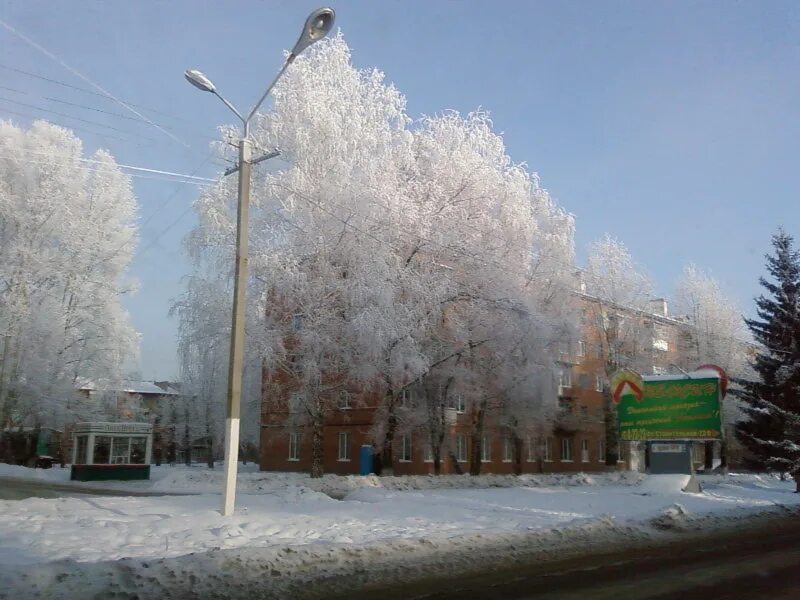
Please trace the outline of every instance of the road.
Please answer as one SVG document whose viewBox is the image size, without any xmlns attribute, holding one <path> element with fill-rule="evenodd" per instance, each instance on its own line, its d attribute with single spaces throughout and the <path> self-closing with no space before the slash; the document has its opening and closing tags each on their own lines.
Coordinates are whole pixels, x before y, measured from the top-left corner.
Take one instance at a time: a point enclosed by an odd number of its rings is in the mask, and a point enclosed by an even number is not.
<svg viewBox="0 0 800 600">
<path fill-rule="evenodd" d="M 83 484 L 78 485 L 66 483 L 60 483 L 43 480 L 34 480 L 10 477 L 0 477 L 0 500 L 21 500 L 32 497 L 44 498 L 73 497 L 90 495 L 97 496 L 147 496 L 186 495 L 172 493 L 106 489 Z"/>
<path fill-rule="evenodd" d="M 738 532 L 705 536 L 701 538 L 654 547 L 556 563 L 528 565 L 481 575 L 427 581 L 382 590 L 374 589 L 351 597 L 387 600 L 396 598 L 443 599 L 470 599 L 605 600 L 684 600 L 688 599 L 719 600 L 747 599 L 794 600 L 800 598 L 800 523 L 788 515 L 785 525 L 763 529 L 747 529 Z"/>
</svg>

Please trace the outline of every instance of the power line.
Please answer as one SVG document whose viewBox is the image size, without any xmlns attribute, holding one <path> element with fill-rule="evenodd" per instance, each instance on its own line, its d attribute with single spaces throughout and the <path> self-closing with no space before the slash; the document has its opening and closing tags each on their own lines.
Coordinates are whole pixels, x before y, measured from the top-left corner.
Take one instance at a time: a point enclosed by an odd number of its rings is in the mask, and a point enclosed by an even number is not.
<svg viewBox="0 0 800 600">
<path fill-rule="evenodd" d="M 47 113 L 53 114 L 61 117 L 75 120 L 92 125 L 106 128 L 121 133 L 135 136 L 155 143 L 154 139 L 144 135 L 132 131 L 119 129 L 119 128 L 96 121 L 89 120 L 34 105 L 16 100 L 0 97 L 0 101 L 6 102 Z"/>
<path fill-rule="evenodd" d="M 148 123 L 181 145 L 188 149 L 193 150 L 191 146 L 138 111 L 106 90 L 84 75 L 69 65 L 64 61 L 19 31 L 0 18 L 0 25 L 21 39 L 29 45 L 38 50 L 52 60 L 56 62 L 69 71 L 74 75 L 78 77 L 109 98 L 122 106 L 132 113 Z"/>
<path fill-rule="evenodd" d="M 106 162 L 82 157 L 74 157 L 74 160 L 87 163 L 132 170 L 142 172 L 150 173 L 206 182 L 216 182 L 216 179 L 201 177 L 191 174 L 190 175 L 162 170 L 128 165 L 116 162 L 112 165 L 108 165 Z M 26 149 L 24 154 L 34 154 L 54 158 L 62 158 L 64 155 L 53 153 Z M 210 154 L 201 164 L 205 164 L 205 162 L 211 158 Z"/>
<path fill-rule="evenodd" d="M 146 175 L 131 173 L 119 172 L 124 175 L 130 177 L 148 180 L 161 181 L 184 184 L 194 185 L 199 187 L 203 187 L 210 184 L 204 181 L 198 181 L 172 178 Z M 118 173 L 113 169 L 104 169 L 95 167 L 76 165 L 70 165 L 70 168 L 74 168 L 89 172 Z M 50 162 L 32 160 L 28 159 L 24 159 L 25 164 L 41 166 L 53 166 Z M 16 159 L 21 157 L 14 155 L 0 154 L 0 159 Z"/>
<path fill-rule="evenodd" d="M 95 131 L 78 126 L 71 125 L 67 126 L 61 125 L 57 123 L 53 123 L 62 127 L 77 131 L 80 131 L 105 138 L 128 143 L 133 143 L 131 141 L 108 133 Z M 33 114 L 11 110 L 5 107 L 0 107 L 0 112 L 14 115 L 32 119 L 41 119 L 41 117 Z M 138 147 L 145 147 L 141 144 L 133 144 Z"/>
<path fill-rule="evenodd" d="M 29 77 L 34 78 L 77 91 L 88 94 L 108 100 L 110 99 L 105 95 L 82 87 L 72 85 L 63 81 L 51 78 L 0 63 L 0 68 L 15 72 Z M 160 111 L 156 109 L 132 102 L 126 100 L 125 102 L 130 105 L 171 119 L 188 122 L 186 119 Z M 9 89 L 13 91 L 20 91 L 5 87 L 2 89 Z"/>
</svg>

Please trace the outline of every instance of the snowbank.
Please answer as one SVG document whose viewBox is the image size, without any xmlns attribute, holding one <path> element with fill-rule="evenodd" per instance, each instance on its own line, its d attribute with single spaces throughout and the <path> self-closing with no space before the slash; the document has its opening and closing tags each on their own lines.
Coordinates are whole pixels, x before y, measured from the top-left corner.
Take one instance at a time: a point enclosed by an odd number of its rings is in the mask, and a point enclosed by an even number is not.
<svg viewBox="0 0 800 600">
<path fill-rule="evenodd" d="M 502 475 L 491 474 L 475 476 L 465 475 L 375 476 L 343 476 L 330 474 L 314 479 L 304 473 L 259 472 L 257 464 L 239 465 L 237 492 L 244 494 L 273 494 L 290 486 L 302 486 L 340 499 L 353 491 L 364 488 L 378 488 L 390 490 L 472 489 L 530 487 L 617 485 L 637 485 L 646 478 L 643 474 L 624 471 L 597 473 L 573 473 Z M 0 476 L 32 479 L 70 484 L 79 487 L 103 488 L 122 491 L 132 490 L 162 493 L 197 494 L 221 492 L 223 480 L 223 465 L 218 462 L 213 470 L 204 465 L 173 465 L 151 466 L 151 480 L 130 482 L 116 481 L 82 483 L 69 481 L 70 470 L 56 468 L 45 470 L 0 464 Z"/>
<path fill-rule="evenodd" d="M 754 512 L 800 508 L 800 495 L 793 494 L 794 483 L 756 475 L 715 476 L 703 477 L 704 494 L 684 494 L 667 485 L 657 493 L 642 475 L 624 474 L 531 476 L 523 488 L 510 477 L 392 478 L 326 478 L 314 481 L 302 476 L 242 473 L 242 480 L 260 493 L 239 495 L 236 514 L 228 518 L 219 515 L 219 494 L 147 497 L 76 497 L 0 502 L 0 598 L 6 590 L 15 597 L 71 598 L 91 596 L 106 597 L 116 592 L 161 597 L 185 595 L 189 580 L 194 594 L 213 596 L 213 590 L 225 590 L 224 597 L 261 597 L 268 591 L 289 595 L 305 582 L 322 577 L 363 577 L 376 569 L 388 576 L 409 568 L 458 568 L 471 563 L 474 568 L 521 553 L 541 552 L 552 558 L 594 546 L 635 541 L 752 518 Z M 157 475 L 154 485 L 217 485 L 206 469 L 185 469 Z M 331 498 L 331 490 L 343 491 L 351 487 L 341 501 Z M 459 483 L 480 487 L 451 487 Z"/>
</svg>

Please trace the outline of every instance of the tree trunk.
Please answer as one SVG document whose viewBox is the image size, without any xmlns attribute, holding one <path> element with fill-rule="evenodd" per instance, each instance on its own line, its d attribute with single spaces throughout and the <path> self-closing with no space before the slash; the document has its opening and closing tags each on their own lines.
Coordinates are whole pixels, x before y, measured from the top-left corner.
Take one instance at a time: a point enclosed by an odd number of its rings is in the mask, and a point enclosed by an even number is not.
<svg viewBox="0 0 800 600">
<path fill-rule="evenodd" d="M 312 423 L 312 455 L 311 478 L 321 478 L 324 472 L 323 463 L 324 422 L 324 418 L 315 418 Z"/>
<path fill-rule="evenodd" d="M 188 415 L 187 413 L 184 429 L 184 440 L 185 464 L 190 467 L 192 463 L 191 450 L 191 443 L 189 427 L 188 419 Z"/>
<path fill-rule="evenodd" d="M 463 471 L 458 461 L 456 456 L 451 452 L 450 455 L 451 460 L 453 464 L 455 473 L 459 475 L 463 474 Z"/>
<path fill-rule="evenodd" d="M 484 423 L 485 412 L 482 406 L 476 410 L 473 425 L 473 433 L 471 437 L 470 475 L 476 476 L 480 475 L 482 463 L 482 450 Z"/>
<path fill-rule="evenodd" d="M 382 455 L 383 473 L 389 475 L 393 475 L 393 441 L 397 426 L 397 418 L 394 412 L 394 401 L 393 394 L 391 391 L 386 393 L 389 400 L 389 415 L 387 421 L 387 426 L 382 449 Z"/>
<path fill-rule="evenodd" d="M 213 449 L 213 441 L 211 437 L 210 432 L 207 436 L 206 449 L 207 447 L 207 464 L 208 468 L 213 469 L 215 465 L 214 466 Z"/>
<path fill-rule="evenodd" d="M 441 474 L 441 458 L 439 449 L 433 449 L 433 460 L 434 474 L 438 476 Z"/>
<path fill-rule="evenodd" d="M 713 469 L 714 447 L 714 441 L 706 441 L 704 444 L 704 473 L 710 473 Z"/>
<path fill-rule="evenodd" d="M 720 443 L 720 459 L 721 463 L 720 466 L 721 470 L 724 475 L 728 475 L 729 469 L 728 458 L 728 454 L 729 450 L 727 438 L 723 438 Z"/>
<path fill-rule="evenodd" d="M 617 425 L 616 410 L 611 397 L 611 392 L 607 389 L 604 393 L 604 416 L 605 428 L 606 450 L 605 464 L 608 466 L 616 466 L 619 459 L 619 443 Z"/>
<path fill-rule="evenodd" d="M 523 446 L 522 439 L 518 435 L 514 434 L 513 437 L 514 465 L 514 475 L 522 475 L 522 460 Z"/>
</svg>

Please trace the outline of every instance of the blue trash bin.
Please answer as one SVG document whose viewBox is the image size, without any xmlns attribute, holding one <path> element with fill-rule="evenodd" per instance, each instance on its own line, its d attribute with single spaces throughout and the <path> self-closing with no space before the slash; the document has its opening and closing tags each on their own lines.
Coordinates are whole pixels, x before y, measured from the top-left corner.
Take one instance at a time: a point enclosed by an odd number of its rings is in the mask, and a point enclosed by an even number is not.
<svg viewBox="0 0 800 600">
<path fill-rule="evenodd" d="M 370 475 L 373 471 L 373 448 L 367 444 L 360 447 L 360 475 Z"/>
</svg>

